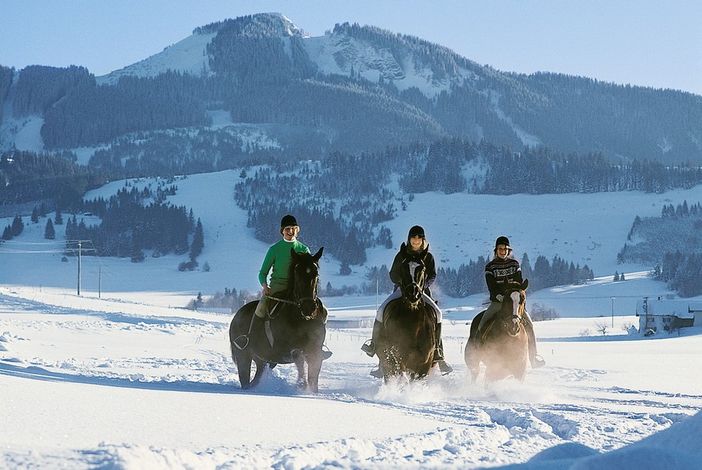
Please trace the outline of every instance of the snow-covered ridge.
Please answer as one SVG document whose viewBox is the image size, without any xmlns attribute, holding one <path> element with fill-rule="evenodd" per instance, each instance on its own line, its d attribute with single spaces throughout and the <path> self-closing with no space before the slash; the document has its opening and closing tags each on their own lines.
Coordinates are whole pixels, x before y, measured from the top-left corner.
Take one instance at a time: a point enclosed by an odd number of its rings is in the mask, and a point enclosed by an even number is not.
<svg viewBox="0 0 702 470">
<path fill-rule="evenodd" d="M 153 77 L 168 71 L 174 71 L 199 76 L 208 74 L 210 70 L 209 65 L 209 58 L 206 48 L 217 33 L 196 33 L 166 48 L 161 52 L 136 63 L 96 78 L 97 84 L 104 84 L 115 85 L 122 76 Z"/>
<path fill-rule="evenodd" d="M 466 80 L 475 79 L 475 73 L 461 68 L 459 75 L 450 78 L 438 80 L 428 66 L 416 64 L 412 56 L 408 56 L 400 63 L 388 49 L 380 48 L 370 42 L 361 40 L 342 34 L 331 33 L 320 37 L 310 37 L 305 39 L 304 44 L 310 58 L 319 68 L 322 73 L 350 76 L 359 76 L 372 82 L 384 81 L 391 82 L 401 91 L 414 87 L 427 97 L 434 98 L 443 91 L 449 92 L 453 84 L 461 84 Z"/>
<path fill-rule="evenodd" d="M 122 76 L 153 77 L 170 70 L 198 76 L 210 73 L 209 58 L 206 48 L 213 38 L 228 26 L 237 27 L 236 34 L 245 36 L 263 34 L 287 38 L 294 36 L 302 37 L 309 56 L 322 73 L 362 77 L 373 82 L 383 81 L 392 82 L 400 91 L 415 87 L 427 97 L 433 98 L 443 91 L 450 91 L 452 85 L 477 78 L 474 72 L 462 68 L 455 76 L 438 80 L 428 66 L 416 64 L 411 55 L 406 57 L 400 64 L 388 49 L 381 48 L 369 41 L 359 40 L 345 34 L 330 33 L 320 37 L 311 37 L 280 13 L 266 13 L 212 24 L 195 29 L 193 35 L 166 48 L 161 52 L 136 63 L 97 78 L 98 84 L 116 84 Z"/>
</svg>

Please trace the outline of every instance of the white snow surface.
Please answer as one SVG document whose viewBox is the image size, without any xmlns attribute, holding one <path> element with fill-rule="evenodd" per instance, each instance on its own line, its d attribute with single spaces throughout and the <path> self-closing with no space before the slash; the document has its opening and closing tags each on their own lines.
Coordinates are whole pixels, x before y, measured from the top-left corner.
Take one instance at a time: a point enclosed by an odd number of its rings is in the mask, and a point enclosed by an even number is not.
<svg viewBox="0 0 702 470">
<path fill-rule="evenodd" d="M 115 85 L 122 76 L 154 77 L 169 70 L 197 76 L 209 73 L 209 57 L 205 48 L 217 33 L 196 33 L 166 48 L 161 52 L 136 63 L 96 78 L 97 83 Z"/>
<path fill-rule="evenodd" d="M 335 354 L 324 363 L 317 396 L 297 389 L 294 366 L 280 365 L 266 373 L 258 390 L 242 391 L 230 356 L 227 329 L 232 314 L 182 309 L 200 291 L 206 296 L 229 287 L 256 289 L 256 274 L 268 244 L 255 240 L 232 196 L 239 172 L 227 171 L 177 179 L 178 192 L 168 201 L 191 208 L 205 225 L 205 247 L 199 261 L 210 263 L 211 271 L 177 272 L 177 264 L 186 258 L 169 255 L 134 264 L 125 259 L 82 257 L 82 296 L 76 296 L 76 258 L 61 263 L 63 227 L 57 225 L 57 241 L 43 240 L 44 220 L 26 225 L 22 235 L 1 245 L 0 290 L 0 468 L 437 468 L 471 468 L 517 465 L 530 469 L 700 468 L 702 464 L 702 390 L 698 372 L 702 363 L 702 329 L 693 327 L 675 335 L 661 334 L 648 338 L 625 333 L 627 326 L 638 324 L 634 304 L 645 295 L 671 296 L 664 284 L 649 279 L 646 267 L 615 263 L 634 217 L 660 214 L 661 205 L 702 200 L 702 186 L 660 194 L 628 193 L 509 196 L 419 194 L 389 225 L 396 246 L 405 239 L 408 226 L 423 224 L 439 265 L 456 265 L 489 253 L 496 235 L 508 234 L 519 258 L 526 249 L 534 260 L 540 253 L 591 265 L 598 278 L 586 284 L 529 292 L 529 301 L 557 309 L 562 318 L 534 325 L 546 366 L 529 372 L 523 384 L 510 379 L 493 384 L 471 383 L 462 357 L 470 320 L 483 307 L 484 295 L 455 300 L 437 293 L 445 313 L 443 333 L 447 358 L 456 371 L 410 384 L 383 384 L 367 374 L 375 361 L 359 351 L 381 297 L 324 297 L 330 312 L 326 344 Z M 321 282 L 337 286 L 364 281 L 365 267 L 356 267 L 351 277 L 338 276 L 338 262 L 326 254 L 322 259 Z M 395 250 L 369 249 L 369 264 L 390 264 Z M 88 194 L 88 198 L 113 195 L 126 182 L 118 180 Z M 157 187 L 157 179 L 129 180 L 129 185 Z M 626 272 L 627 282 L 612 282 L 613 271 Z M 85 223 L 99 223 L 98 218 L 84 214 Z M 606 337 L 597 333 L 602 323 L 608 326 Z"/>
<path fill-rule="evenodd" d="M 448 376 L 433 375 L 417 383 L 385 385 L 367 374 L 374 362 L 358 349 L 369 329 L 328 327 L 327 344 L 335 353 L 323 366 L 318 396 L 296 389 L 294 367 L 286 365 L 267 371 L 257 391 L 241 391 L 229 351 L 227 332 L 230 315 L 154 306 L 145 292 L 138 301 L 108 300 L 57 291 L 1 286 L 0 295 L 0 411 L 4 422 L 0 429 L 0 467 L 7 468 L 390 468 L 474 468 L 512 464 L 528 468 L 657 468 L 671 462 L 675 468 L 700 468 L 701 462 L 702 399 L 697 373 L 702 352 L 702 334 L 649 340 L 617 334 L 606 337 L 580 337 L 577 332 L 591 324 L 593 319 L 563 319 L 535 325 L 547 366 L 529 373 L 523 384 L 509 379 L 495 384 L 471 383 L 461 358 L 468 327 L 464 322 L 446 323 L 444 337 L 447 357 L 456 370 Z M 338 316 L 355 316 L 366 312 L 347 307 L 335 311 Z M 541 334 L 546 329 L 556 337 Z"/>
</svg>

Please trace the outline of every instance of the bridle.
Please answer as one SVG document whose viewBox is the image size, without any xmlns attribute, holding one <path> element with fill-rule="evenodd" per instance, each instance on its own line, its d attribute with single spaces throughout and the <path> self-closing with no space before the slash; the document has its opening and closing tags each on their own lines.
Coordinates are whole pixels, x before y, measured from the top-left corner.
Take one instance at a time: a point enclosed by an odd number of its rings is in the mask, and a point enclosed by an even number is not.
<svg viewBox="0 0 702 470">
<path fill-rule="evenodd" d="M 312 296 L 299 296 L 297 287 L 298 283 L 294 282 L 292 290 L 294 299 L 292 300 L 276 297 L 268 294 L 266 297 L 277 302 L 296 306 L 298 312 L 303 319 L 307 321 L 315 319 L 319 312 L 319 305 L 317 292 L 318 290 L 318 282 L 319 278 L 318 271 L 318 267 L 317 263 L 313 263 L 314 266 L 317 273 L 314 277 L 311 288 Z M 313 302 L 315 306 L 314 310 L 308 314 L 304 313 L 303 304 L 305 302 Z M 293 267 L 294 272 L 297 266 Z"/>
<path fill-rule="evenodd" d="M 422 298 L 423 288 L 425 277 L 425 267 L 424 262 L 410 259 L 404 263 L 407 264 L 407 269 L 408 279 L 406 279 L 401 288 L 403 297 L 410 306 L 416 306 Z M 410 292 L 409 289 L 413 289 Z"/>
<path fill-rule="evenodd" d="M 524 322 L 523 316 L 525 308 L 525 292 L 520 289 L 509 292 L 509 296 L 512 301 L 512 314 L 501 319 L 501 320 L 505 329 L 510 336 L 517 336 L 521 330 L 519 328 Z"/>
</svg>

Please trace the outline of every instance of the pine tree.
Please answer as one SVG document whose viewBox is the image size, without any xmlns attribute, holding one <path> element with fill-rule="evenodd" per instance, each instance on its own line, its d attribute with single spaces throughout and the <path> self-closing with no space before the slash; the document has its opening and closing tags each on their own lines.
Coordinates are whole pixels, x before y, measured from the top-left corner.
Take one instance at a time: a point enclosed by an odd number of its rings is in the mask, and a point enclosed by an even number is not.
<svg viewBox="0 0 702 470">
<path fill-rule="evenodd" d="M 191 246 L 190 259 L 194 261 L 201 253 L 204 246 L 204 236 L 202 224 L 200 219 L 198 218 L 193 239 Z"/>
<path fill-rule="evenodd" d="M 55 225 L 62 225 L 63 223 L 63 219 L 61 210 L 58 206 L 56 209 L 56 212 L 54 222 Z"/>
<path fill-rule="evenodd" d="M 47 221 L 45 228 L 44 237 L 46 239 L 52 240 L 55 239 L 55 231 L 54 226 L 50 218 Z"/>
<path fill-rule="evenodd" d="M 21 234 L 23 230 L 24 226 L 22 219 L 18 214 L 13 220 L 12 225 L 12 234 L 13 236 L 17 236 Z"/>
<path fill-rule="evenodd" d="M 36 205 L 33 209 L 31 216 L 31 219 L 32 223 L 38 223 L 39 215 L 39 210 L 37 206 Z"/>
</svg>

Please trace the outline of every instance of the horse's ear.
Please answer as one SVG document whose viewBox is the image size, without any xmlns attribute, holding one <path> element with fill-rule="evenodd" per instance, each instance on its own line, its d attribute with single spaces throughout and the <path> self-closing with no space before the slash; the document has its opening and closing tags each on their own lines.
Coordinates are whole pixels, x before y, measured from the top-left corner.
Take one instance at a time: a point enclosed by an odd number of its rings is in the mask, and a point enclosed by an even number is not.
<svg viewBox="0 0 702 470">
<path fill-rule="evenodd" d="M 421 252 L 420 257 L 420 258 L 423 262 L 425 260 L 429 251 L 429 247 L 428 246 Z"/>
<path fill-rule="evenodd" d="M 317 263 L 318 261 L 321 257 L 323 253 L 324 247 L 320 247 L 320 248 L 312 257 L 314 262 Z"/>
<path fill-rule="evenodd" d="M 529 280 L 528 279 L 524 279 L 521 285 L 521 289 L 524 290 L 526 290 L 528 286 L 529 282 Z"/>
<path fill-rule="evenodd" d="M 291 248 L 291 257 L 293 261 L 297 261 L 298 257 L 299 257 L 298 253 L 293 249 L 295 248 Z"/>
</svg>

